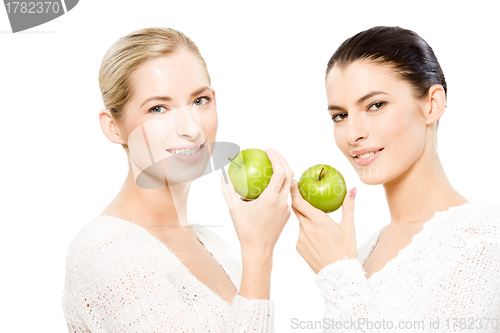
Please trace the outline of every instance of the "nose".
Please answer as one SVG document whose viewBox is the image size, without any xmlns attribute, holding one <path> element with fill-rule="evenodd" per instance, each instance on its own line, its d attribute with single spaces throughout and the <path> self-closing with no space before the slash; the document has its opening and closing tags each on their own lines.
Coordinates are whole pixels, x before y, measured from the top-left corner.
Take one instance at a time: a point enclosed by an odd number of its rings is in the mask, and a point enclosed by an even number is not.
<svg viewBox="0 0 500 333">
<path fill-rule="evenodd" d="M 179 136 L 184 137 L 192 138 L 196 138 L 202 130 L 197 110 L 193 108 L 188 107 L 187 109 L 180 112 L 180 116 L 178 120 L 177 132 Z"/>
<path fill-rule="evenodd" d="M 358 117 L 349 115 L 347 119 L 347 129 L 345 133 L 345 137 L 347 142 L 352 145 L 360 142 L 366 139 L 368 135 L 364 121 Z"/>
</svg>

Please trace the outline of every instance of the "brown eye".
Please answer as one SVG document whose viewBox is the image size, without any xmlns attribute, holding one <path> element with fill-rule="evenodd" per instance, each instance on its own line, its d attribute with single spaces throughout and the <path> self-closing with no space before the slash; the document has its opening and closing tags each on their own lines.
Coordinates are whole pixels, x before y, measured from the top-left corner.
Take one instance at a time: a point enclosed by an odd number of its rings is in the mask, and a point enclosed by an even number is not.
<svg viewBox="0 0 500 333">
<path fill-rule="evenodd" d="M 376 111 L 382 108 L 386 103 L 387 102 L 380 101 L 378 102 L 376 102 L 370 105 L 368 108 L 369 111 Z"/>
<path fill-rule="evenodd" d="M 339 122 L 346 118 L 347 116 L 347 114 L 345 113 L 341 113 L 334 115 L 332 118 L 333 121 L 335 122 Z M 341 117 L 343 116 L 343 118 L 341 119 L 338 118 Z"/>
</svg>

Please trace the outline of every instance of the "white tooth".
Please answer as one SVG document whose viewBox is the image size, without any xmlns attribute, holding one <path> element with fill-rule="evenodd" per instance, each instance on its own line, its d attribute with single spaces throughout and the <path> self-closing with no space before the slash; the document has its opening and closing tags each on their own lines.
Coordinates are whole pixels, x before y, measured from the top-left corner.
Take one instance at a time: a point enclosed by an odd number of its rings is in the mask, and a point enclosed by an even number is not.
<svg viewBox="0 0 500 333">
<path fill-rule="evenodd" d="M 357 156 L 361 159 L 366 158 L 374 154 L 374 152 L 368 152 L 370 153 L 365 153 Z"/>
<path fill-rule="evenodd" d="M 175 154 L 187 155 L 191 155 L 198 151 L 201 147 L 201 145 L 196 146 L 198 147 L 193 148 L 189 148 L 172 150 L 166 150 L 168 151 Z"/>
</svg>

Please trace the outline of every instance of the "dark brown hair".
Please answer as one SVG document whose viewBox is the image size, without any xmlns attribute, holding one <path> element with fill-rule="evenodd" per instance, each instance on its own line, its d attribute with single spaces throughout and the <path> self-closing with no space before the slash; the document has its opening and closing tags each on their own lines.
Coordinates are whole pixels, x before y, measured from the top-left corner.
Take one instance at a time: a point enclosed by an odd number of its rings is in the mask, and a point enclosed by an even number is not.
<svg viewBox="0 0 500 333">
<path fill-rule="evenodd" d="M 338 48 L 330 59 L 327 65 L 326 74 L 328 74 L 334 64 L 344 68 L 355 60 L 362 59 L 367 59 L 383 65 L 388 65 L 406 81 L 411 84 L 415 91 L 416 98 L 425 98 L 428 94 L 430 87 L 435 84 L 440 84 L 443 88 L 446 96 L 447 92 L 447 86 L 443 72 L 433 51 L 426 41 L 413 31 L 397 27 L 377 26 L 361 32 L 344 41 Z"/>
</svg>

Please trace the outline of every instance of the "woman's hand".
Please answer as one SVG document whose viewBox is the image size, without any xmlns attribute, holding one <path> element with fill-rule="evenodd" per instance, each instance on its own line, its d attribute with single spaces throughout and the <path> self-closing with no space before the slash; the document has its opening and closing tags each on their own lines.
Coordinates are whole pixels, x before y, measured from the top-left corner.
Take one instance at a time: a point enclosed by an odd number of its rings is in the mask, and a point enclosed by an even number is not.
<svg viewBox="0 0 500 333">
<path fill-rule="evenodd" d="M 324 267 L 339 260 L 344 259 L 347 255 L 348 259 L 357 258 L 357 251 L 355 230 L 354 223 L 354 199 L 356 192 L 356 188 L 351 189 L 345 196 L 342 206 L 342 219 L 340 223 L 334 222 L 327 214 L 313 206 L 303 199 L 299 191 L 297 181 L 293 180 L 291 188 L 292 204 L 292 208 L 300 223 L 300 231 L 296 248 L 299 253 L 306 261 L 316 274 Z"/>
<path fill-rule="evenodd" d="M 240 199 L 230 181 L 227 185 L 221 176 L 222 191 L 227 204 L 240 242 L 242 253 L 242 277 L 239 294 L 248 299 L 270 299 L 270 283 L 272 267 L 272 260 L 274 247 L 283 229 L 291 214 L 291 209 L 287 202 L 288 195 L 293 177 L 293 173 L 284 158 L 276 151 L 268 148 L 267 155 L 272 165 L 273 173 L 269 184 L 257 199 L 251 201 Z"/>
<path fill-rule="evenodd" d="M 288 195 L 290 192 L 290 187 L 293 176 L 293 172 L 281 154 L 272 149 L 267 149 L 267 155 L 272 165 L 273 173 L 269 184 L 258 198 L 251 201 L 239 198 L 231 182 L 226 184 L 221 175 L 221 180 L 222 192 L 228 206 L 242 250 L 242 255 L 266 254 L 271 256 L 275 245 L 283 229 L 291 214 L 291 209 L 287 202 Z"/>
</svg>

